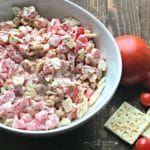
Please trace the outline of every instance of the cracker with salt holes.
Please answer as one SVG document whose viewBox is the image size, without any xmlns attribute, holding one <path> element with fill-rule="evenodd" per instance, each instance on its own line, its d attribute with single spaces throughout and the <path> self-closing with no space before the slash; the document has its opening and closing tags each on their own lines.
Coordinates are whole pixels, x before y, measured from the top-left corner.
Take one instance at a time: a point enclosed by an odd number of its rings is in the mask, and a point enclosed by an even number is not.
<svg viewBox="0 0 150 150">
<path fill-rule="evenodd" d="M 104 76 L 99 82 L 97 86 L 97 90 L 93 93 L 89 100 L 89 105 L 92 106 L 96 101 L 98 99 L 104 88 L 106 83 L 106 79 Z"/>
<path fill-rule="evenodd" d="M 149 125 L 148 126 L 144 131 L 142 134 L 142 136 L 149 138 L 150 138 L 150 107 L 147 113 L 147 116 L 149 121 Z"/>
<path fill-rule="evenodd" d="M 104 126 L 109 130 L 121 138 L 121 139 L 130 144 L 133 144 L 139 136 L 144 130 L 148 125 L 148 123 L 146 115 L 126 102 L 124 102 L 120 107 L 112 116 L 105 124 Z"/>
</svg>

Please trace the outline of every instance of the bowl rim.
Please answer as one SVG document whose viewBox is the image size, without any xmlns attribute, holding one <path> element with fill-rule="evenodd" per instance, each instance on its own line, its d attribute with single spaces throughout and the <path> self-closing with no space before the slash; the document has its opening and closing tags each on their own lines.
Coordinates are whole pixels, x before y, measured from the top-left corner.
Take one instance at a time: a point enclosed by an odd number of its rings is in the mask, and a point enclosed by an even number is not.
<svg viewBox="0 0 150 150">
<path fill-rule="evenodd" d="M 99 24 L 108 35 L 110 38 L 110 39 L 114 44 L 114 48 L 116 49 L 116 53 L 118 57 L 118 77 L 114 86 L 114 88 L 112 92 L 104 98 L 108 100 L 102 102 L 100 106 L 95 109 L 88 115 L 84 116 L 76 121 L 75 121 L 68 125 L 54 129 L 50 130 L 42 131 L 33 131 L 17 129 L 11 127 L 5 126 L 7 125 L 0 124 L 0 128 L 7 130 L 5 131 L 10 131 L 18 134 L 29 135 L 34 135 L 32 136 L 40 135 L 38 136 L 55 135 L 61 134 L 68 131 L 69 131 L 78 127 L 82 124 L 83 124 L 93 117 L 96 113 L 100 112 L 100 110 L 106 106 L 110 101 L 112 97 L 113 96 L 115 91 L 117 90 L 119 83 L 121 79 L 122 70 L 122 66 L 121 55 L 118 47 L 112 35 L 101 21 L 96 18 L 96 17 L 86 10 L 80 6 L 68 0 L 62 0 L 65 2 L 71 5 L 77 9 L 83 12 L 87 15 L 89 16 Z"/>
</svg>

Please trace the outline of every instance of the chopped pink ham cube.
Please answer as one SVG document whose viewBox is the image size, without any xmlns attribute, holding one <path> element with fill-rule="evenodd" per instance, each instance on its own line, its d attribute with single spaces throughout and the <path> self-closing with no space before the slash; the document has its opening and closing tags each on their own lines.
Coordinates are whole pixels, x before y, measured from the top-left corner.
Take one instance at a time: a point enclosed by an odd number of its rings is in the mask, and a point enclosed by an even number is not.
<svg viewBox="0 0 150 150">
<path fill-rule="evenodd" d="M 13 128 L 22 129 L 26 129 L 26 126 L 24 120 L 20 120 L 16 115 L 14 118 L 14 120 L 12 126 Z"/>
<path fill-rule="evenodd" d="M 40 122 L 43 122 L 48 119 L 48 112 L 45 110 L 43 110 L 35 114 L 35 119 Z"/>
<path fill-rule="evenodd" d="M 46 126 L 49 128 L 47 129 L 52 129 L 57 127 L 59 120 L 58 116 L 56 114 L 53 114 L 49 115 L 47 122 L 46 120 Z"/>
<path fill-rule="evenodd" d="M 15 100 L 15 95 L 13 91 L 6 91 L 3 96 L 2 94 L 0 97 L 0 104 L 2 104 L 9 101 L 12 102 Z"/>
</svg>

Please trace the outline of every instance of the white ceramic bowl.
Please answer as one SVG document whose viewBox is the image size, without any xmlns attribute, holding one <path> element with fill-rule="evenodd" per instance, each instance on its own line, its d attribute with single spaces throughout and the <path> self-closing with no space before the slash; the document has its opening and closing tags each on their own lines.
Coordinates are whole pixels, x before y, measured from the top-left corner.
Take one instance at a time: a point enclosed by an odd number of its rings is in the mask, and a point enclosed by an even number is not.
<svg viewBox="0 0 150 150">
<path fill-rule="evenodd" d="M 59 128 L 47 131 L 25 131 L 11 128 L 4 125 L 0 124 L 0 128 L 8 131 L 26 135 L 38 136 L 47 135 L 54 135 L 58 134 L 63 133 L 79 126 L 84 123 L 92 117 L 97 113 L 110 101 L 116 90 L 119 84 L 120 79 L 121 77 L 122 67 L 121 56 L 118 48 L 111 34 L 101 22 L 88 12 L 82 8 L 77 5 L 72 3 L 67 0 L 26 0 L 22 1 L 18 0 L 1 0 L 0 11 L 0 21 L 2 21 L 7 20 L 12 18 L 12 12 L 11 8 L 14 6 L 21 6 L 19 7 L 34 5 L 41 15 L 50 19 L 54 17 L 58 18 L 62 18 L 67 16 L 71 16 L 76 18 L 81 21 L 82 25 L 88 26 L 92 28 L 93 31 L 97 33 L 98 37 L 95 39 L 96 45 L 102 52 L 106 59 L 107 65 L 106 82 L 106 86 L 98 100 L 96 102 L 90 109 L 84 117 L 80 119 L 73 121 L 70 125 Z"/>
</svg>

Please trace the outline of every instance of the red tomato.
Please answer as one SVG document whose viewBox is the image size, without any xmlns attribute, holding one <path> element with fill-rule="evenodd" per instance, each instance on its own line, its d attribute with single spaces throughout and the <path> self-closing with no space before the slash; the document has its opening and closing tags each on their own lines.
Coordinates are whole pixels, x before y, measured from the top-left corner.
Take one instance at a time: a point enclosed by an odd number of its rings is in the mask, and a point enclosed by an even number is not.
<svg viewBox="0 0 150 150">
<path fill-rule="evenodd" d="M 88 43 L 88 39 L 84 34 L 80 34 L 77 38 L 77 40 L 81 42 L 82 43 Z"/>
<path fill-rule="evenodd" d="M 79 92 L 79 88 L 77 87 L 76 86 L 73 90 L 73 97 L 72 95 L 73 102 L 76 102 L 74 103 L 78 102 L 78 98 L 77 97 Z"/>
<path fill-rule="evenodd" d="M 143 138 L 138 139 L 138 141 L 137 141 L 135 146 L 135 150 L 150 150 L 150 139 L 142 137 Z"/>
<path fill-rule="evenodd" d="M 88 88 L 85 94 L 85 96 L 89 99 L 93 93 L 94 91 L 90 88 Z"/>
<path fill-rule="evenodd" d="M 150 107 L 150 93 L 146 92 L 142 93 L 140 96 L 140 100 L 141 104 L 147 107 Z"/>
<path fill-rule="evenodd" d="M 139 83 L 145 79 L 147 73 L 149 69 L 150 71 L 150 49 L 148 49 L 148 45 L 146 44 L 144 40 L 137 36 L 131 35 L 122 35 L 124 36 L 120 36 L 116 37 L 116 41 L 121 52 L 123 67 L 122 78 L 121 83 L 124 85 L 131 85 Z"/>
<path fill-rule="evenodd" d="M 82 27 L 78 27 L 77 30 L 77 35 L 84 34 L 84 28 Z"/>
</svg>

